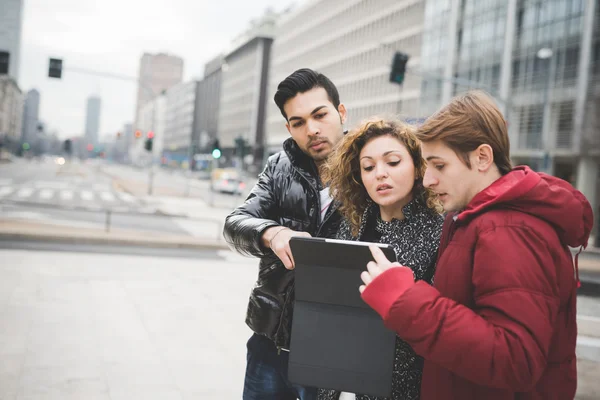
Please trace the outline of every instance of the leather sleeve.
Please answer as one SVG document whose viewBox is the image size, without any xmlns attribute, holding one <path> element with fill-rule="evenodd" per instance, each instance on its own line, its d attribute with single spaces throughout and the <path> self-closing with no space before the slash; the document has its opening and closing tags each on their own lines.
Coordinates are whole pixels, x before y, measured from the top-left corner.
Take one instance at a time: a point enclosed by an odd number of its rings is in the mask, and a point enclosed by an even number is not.
<svg viewBox="0 0 600 400">
<path fill-rule="evenodd" d="M 265 168 L 259 177 L 258 181 L 243 204 L 238 207 L 227 217 L 225 221 L 223 234 L 226 241 L 233 249 L 242 254 L 257 257 L 263 257 L 271 251 L 265 248 L 261 243 L 261 238 L 263 233 L 267 228 L 279 225 L 275 220 L 276 194 L 274 191 L 275 186 L 273 182 L 275 171 L 277 164 L 277 158 L 272 157 L 268 162 Z"/>
</svg>

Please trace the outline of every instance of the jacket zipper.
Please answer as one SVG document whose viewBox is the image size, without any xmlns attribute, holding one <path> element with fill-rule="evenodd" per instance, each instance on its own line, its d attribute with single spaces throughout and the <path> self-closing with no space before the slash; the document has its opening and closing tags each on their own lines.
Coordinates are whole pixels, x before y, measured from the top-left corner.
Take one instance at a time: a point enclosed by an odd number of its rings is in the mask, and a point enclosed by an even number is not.
<svg viewBox="0 0 600 400">
<path fill-rule="evenodd" d="M 277 330 L 275 334 L 275 339 L 278 340 L 279 332 L 281 328 L 283 322 L 285 310 L 289 300 L 291 293 L 291 292 L 295 286 L 295 281 L 290 288 L 286 293 L 286 298 L 284 304 L 282 308 L 282 312 L 281 316 Z M 281 351 L 282 347 L 282 346 L 277 345 L 277 353 L 279 356 Z"/>
</svg>

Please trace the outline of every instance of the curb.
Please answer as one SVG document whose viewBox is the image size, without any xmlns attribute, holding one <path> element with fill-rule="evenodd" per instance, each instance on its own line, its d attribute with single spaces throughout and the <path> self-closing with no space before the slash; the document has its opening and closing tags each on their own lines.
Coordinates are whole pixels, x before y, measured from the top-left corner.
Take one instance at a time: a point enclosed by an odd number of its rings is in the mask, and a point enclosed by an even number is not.
<svg viewBox="0 0 600 400">
<path fill-rule="evenodd" d="M 225 242 L 221 241 L 198 240 L 194 241 L 180 241 L 174 238 L 162 240 L 158 239 L 152 240 L 142 240 L 134 238 L 115 237 L 105 236 L 79 236 L 59 235 L 51 234 L 47 235 L 41 234 L 35 234 L 20 232 L 0 232 L 0 240 L 42 241 L 68 244 L 107 245 L 132 246 L 159 248 L 179 249 L 214 250 L 228 250 L 229 248 Z"/>
</svg>

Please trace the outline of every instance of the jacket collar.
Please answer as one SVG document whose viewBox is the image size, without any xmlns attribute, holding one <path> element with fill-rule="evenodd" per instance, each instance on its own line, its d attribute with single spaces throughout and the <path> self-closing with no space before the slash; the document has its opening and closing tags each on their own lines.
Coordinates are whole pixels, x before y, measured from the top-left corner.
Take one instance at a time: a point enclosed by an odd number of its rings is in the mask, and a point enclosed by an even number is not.
<svg viewBox="0 0 600 400">
<path fill-rule="evenodd" d="M 317 167 L 314 161 L 300 149 L 296 142 L 291 138 L 287 138 L 283 144 L 283 148 L 293 166 L 307 179 L 316 187 L 318 188 L 319 177 Z"/>
</svg>

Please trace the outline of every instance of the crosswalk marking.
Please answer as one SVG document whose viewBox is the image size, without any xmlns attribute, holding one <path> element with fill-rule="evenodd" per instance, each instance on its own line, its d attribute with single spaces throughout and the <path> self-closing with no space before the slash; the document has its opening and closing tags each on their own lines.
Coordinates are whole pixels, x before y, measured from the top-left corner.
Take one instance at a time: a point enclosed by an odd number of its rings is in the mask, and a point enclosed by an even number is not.
<svg viewBox="0 0 600 400">
<path fill-rule="evenodd" d="M 124 201 L 128 203 L 134 203 L 135 201 L 135 197 L 127 193 L 121 192 L 118 193 L 118 194 L 120 198 Z"/>
<path fill-rule="evenodd" d="M 101 192 L 100 196 L 104 201 L 113 202 L 115 201 L 115 198 L 113 194 L 109 192 Z"/>
<path fill-rule="evenodd" d="M 11 187 L 1 187 L 0 190 L 0 197 L 4 197 L 12 193 L 15 190 Z"/>
<path fill-rule="evenodd" d="M 17 196 L 22 198 L 31 196 L 34 190 L 31 188 L 22 188 L 17 192 Z"/>
<path fill-rule="evenodd" d="M 68 201 L 73 199 L 74 196 L 73 191 L 69 190 L 62 190 L 60 194 L 61 199 L 64 200 Z"/>
<path fill-rule="evenodd" d="M 81 192 L 81 196 L 83 200 L 89 201 L 93 200 L 94 196 L 93 192 L 85 190 L 84 190 L 82 191 Z"/>
<path fill-rule="evenodd" d="M 54 191 L 50 189 L 44 189 L 40 191 L 39 196 L 42 199 L 49 199 L 53 197 L 54 193 Z"/>
</svg>

